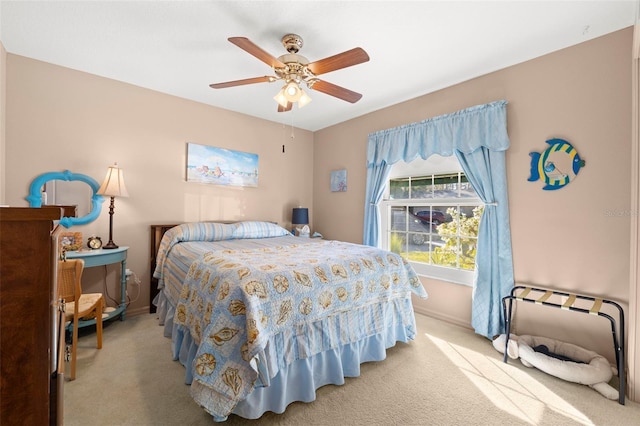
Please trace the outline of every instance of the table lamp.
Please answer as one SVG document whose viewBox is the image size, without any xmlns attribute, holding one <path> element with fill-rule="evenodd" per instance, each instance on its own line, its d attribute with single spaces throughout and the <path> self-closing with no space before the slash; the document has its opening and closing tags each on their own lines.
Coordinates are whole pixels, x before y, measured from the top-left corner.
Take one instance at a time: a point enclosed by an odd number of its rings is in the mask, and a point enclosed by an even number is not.
<svg viewBox="0 0 640 426">
<path fill-rule="evenodd" d="M 119 247 L 113 242 L 113 225 L 114 203 L 114 197 L 128 197 L 128 193 L 124 183 L 123 170 L 117 166 L 115 162 L 113 166 L 109 166 L 106 177 L 97 192 L 98 195 L 110 196 L 109 221 L 109 240 L 107 244 L 103 246 L 103 249 L 115 249 Z"/>
<path fill-rule="evenodd" d="M 293 208 L 292 217 L 292 224 L 294 227 L 293 233 L 295 234 L 294 230 L 296 229 L 300 232 L 300 228 L 296 227 L 297 224 L 302 226 L 310 224 L 309 223 L 308 208 L 297 207 L 299 208 Z"/>
</svg>

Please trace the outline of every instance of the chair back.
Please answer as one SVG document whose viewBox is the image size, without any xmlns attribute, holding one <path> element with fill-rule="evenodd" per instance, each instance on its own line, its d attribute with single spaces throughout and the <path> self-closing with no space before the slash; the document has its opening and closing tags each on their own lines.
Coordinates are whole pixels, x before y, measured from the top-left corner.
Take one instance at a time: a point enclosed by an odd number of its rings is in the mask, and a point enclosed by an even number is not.
<svg viewBox="0 0 640 426">
<path fill-rule="evenodd" d="M 81 259 L 67 259 L 58 262 L 58 284 L 58 299 L 62 298 L 67 303 L 75 302 L 80 296 L 82 292 L 81 283 L 81 279 L 84 266 L 84 261 Z"/>
</svg>

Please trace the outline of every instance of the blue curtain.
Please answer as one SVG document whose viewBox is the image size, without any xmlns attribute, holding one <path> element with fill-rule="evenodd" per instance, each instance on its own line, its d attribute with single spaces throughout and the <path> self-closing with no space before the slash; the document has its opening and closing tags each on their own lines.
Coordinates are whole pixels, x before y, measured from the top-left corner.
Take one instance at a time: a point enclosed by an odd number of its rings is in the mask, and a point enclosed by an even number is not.
<svg viewBox="0 0 640 426">
<path fill-rule="evenodd" d="M 376 247 L 378 245 L 380 229 L 380 214 L 378 205 L 382 198 L 388 177 L 391 169 L 391 165 L 382 160 L 377 167 L 368 168 L 367 173 L 364 223 L 364 230 L 363 244 Z"/>
<path fill-rule="evenodd" d="M 504 330 L 501 301 L 509 292 L 513 285 L 513 267 L 508 206 L 505 158 L 505 152 L 509 146 L 506 124 L 506 102 L 504 100 L 469 108 L 453 113 L 390 129 L 369 134 L 367 157 L 367 177 L 364 219 L 364 244 L 378 246 L 380 238 L 380 216 L 378 208 L 392 165 L 401 160 L 409 162 L 419 157 L 425 159 L 434 154 L 445 156 L 456 155 L 471 184 L 485 204 L 485 210 L 480 223 L 476 261 L 476 271 L 473 284 L 472 325 L 476 332 L 490 339 Z"/>
</svg>

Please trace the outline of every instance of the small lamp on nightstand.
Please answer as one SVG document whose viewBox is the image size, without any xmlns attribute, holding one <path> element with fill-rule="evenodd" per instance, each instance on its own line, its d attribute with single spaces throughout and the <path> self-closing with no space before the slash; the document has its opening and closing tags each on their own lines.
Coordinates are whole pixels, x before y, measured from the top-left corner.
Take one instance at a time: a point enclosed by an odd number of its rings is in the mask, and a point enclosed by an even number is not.
<svg viewBox="0 0 640 426">
<path fill-rule="evenodd" d="M 124 183 L 123 170 L 117 166 L 115 162 L 113 166 L 109 166 L 106 177 L 98 190 L 97 194 L 101 195 L 110 196 L 109 223 L 109 242 L 101 248 L 106 249 L 115 249 L 119 247 L 114 243 L 112 238 L 113 230 L 114 198 L 117 197 L 128 197 L 128 193 Z"/>
<path fill-rule="evenodd" d="M 300 228 L 295 225 L 299 225 L 302 226 L 310 224 L 309 223 L 308 208 L 297 207 L 299 208 L 293 208 L 292 217 L 292 225 L 294 226 L 294 230 L 298 230 L 298 234 L 300 234 Z"/>
</svg>

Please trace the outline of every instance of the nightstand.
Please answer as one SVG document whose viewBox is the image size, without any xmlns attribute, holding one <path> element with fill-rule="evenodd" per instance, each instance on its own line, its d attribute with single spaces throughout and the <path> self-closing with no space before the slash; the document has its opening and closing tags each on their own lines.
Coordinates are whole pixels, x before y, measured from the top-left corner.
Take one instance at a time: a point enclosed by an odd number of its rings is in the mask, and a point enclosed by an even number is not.
<svg viewBox="0 0 640 426">
<path fill-rule="evenodd" d="M 74 251 L 66 251 L 66 259 L 80 259 L 84 260 L 85 268 L 121 263 L 121 278 L 120 282 L 121 292 L 121 296 L 120 305 L 110 312 L 107 317 L 103 317 L 103 322 L 119 315 L 121 320 L 124 321 L 126 308 L 126 286 L 127 282 L 126 271 L 126 261 L 128 248 L 127 246 L 114 249 L 105 249 Z M 89 326 L 95 324 L 95 319 L 89 320 L 80 320 L 79 327 Z"/>
</svg>

